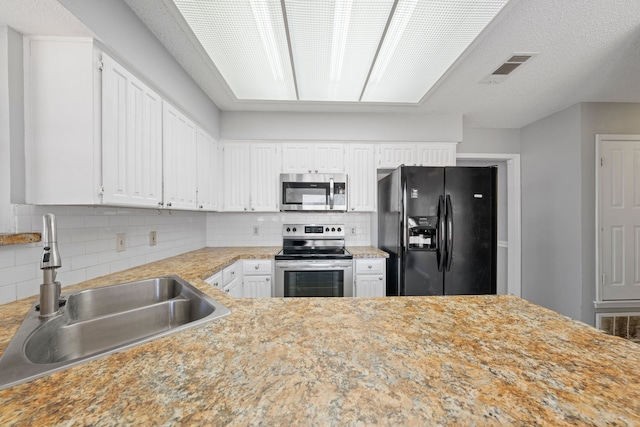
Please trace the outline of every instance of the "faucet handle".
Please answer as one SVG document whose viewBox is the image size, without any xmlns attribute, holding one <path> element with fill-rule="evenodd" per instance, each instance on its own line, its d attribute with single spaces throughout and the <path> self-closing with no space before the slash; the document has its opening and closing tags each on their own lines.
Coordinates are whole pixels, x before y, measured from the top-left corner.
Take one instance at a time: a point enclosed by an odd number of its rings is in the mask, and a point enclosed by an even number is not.
<svg viewBox="0 0 640 427">
<path fill-rule="evenodd" d="M 57 236 L 55 215 L 51 214 L 45 214 L 43 217 L 43 232 L 42 234 L 43 250 L 40 266 L 41 269 L 53 269 L 61 267 L 61 260 L 57 245 Z"/>
</svg>

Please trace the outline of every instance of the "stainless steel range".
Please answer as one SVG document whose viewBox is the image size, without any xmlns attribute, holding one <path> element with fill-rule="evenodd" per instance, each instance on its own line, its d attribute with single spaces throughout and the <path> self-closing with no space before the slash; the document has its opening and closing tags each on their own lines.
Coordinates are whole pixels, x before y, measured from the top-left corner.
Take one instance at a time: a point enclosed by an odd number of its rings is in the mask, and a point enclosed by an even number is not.
<svg viewBox="0 0 640 427">
<path fill-rule="evenodd" d="M 283 228 L 283 249 L 275 257 L 275 297 L 353 297 L 353 275 L 352 254 L 345 249 L 345 228 L 343 224 L 285 224 Z"/>
</svg>

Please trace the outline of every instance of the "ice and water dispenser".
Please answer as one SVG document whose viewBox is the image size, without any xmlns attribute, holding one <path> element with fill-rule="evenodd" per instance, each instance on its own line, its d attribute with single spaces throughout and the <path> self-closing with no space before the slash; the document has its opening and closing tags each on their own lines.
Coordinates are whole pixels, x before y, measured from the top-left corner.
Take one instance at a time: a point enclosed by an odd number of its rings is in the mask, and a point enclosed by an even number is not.
<svg viewBox="0 0 640 427">
<path fill-rule="evenodd" d="M 409 250 L 437 251 L 437 216 L 420 216 L 418 217 L 408 217 L 408 246 Z"/>
</svg>

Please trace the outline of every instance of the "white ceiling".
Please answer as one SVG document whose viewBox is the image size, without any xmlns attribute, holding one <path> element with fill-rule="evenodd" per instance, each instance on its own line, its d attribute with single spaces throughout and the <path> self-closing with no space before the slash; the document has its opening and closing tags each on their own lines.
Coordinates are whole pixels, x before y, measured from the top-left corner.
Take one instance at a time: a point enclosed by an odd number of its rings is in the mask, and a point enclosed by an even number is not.
<svg viewBox="0 0 640 427">
<path fill-rule="evenodd" d="M 498 16 L 418 105 L 368 104 L 288 101 L 280 102 L 252 101 L 237 101 L 171 3 L 164 0 L 124 0 L 190 74 L 222 111 L 294 111 L 337 112 L 442 113 L 463 114 L 466 127 L 518 128 L 579 102 L 640 102 L 640 0 L 512 0 Z M 76 20 L 55 0 L 0 0 L 0 20 L 24 34 L 91 35 L 90 31 Z M 500 84 L 479 83 L 515 52 L 540 52 Z"/>
</svg>

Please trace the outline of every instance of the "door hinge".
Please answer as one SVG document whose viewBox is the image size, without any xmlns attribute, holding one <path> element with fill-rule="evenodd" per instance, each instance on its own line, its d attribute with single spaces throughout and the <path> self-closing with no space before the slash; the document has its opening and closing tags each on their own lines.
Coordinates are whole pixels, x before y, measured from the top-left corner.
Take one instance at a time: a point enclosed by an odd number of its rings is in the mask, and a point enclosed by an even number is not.
<svg viewBox="0 0 640 427">
<path fill-rule="evenodd" d="M 102 71 L 104 69 L 104 65 L 103 61 L 99 60 L 98 63 L 98 70 Z"/>
<path fill-rule="evenodd" d="M 604 159 L 605 158 L 601 157 L 600 162 L 600 163 L 601 168 L 604 164 Z"/>
<path fill-rule="evenodd" d="M 605 283 L 605 276 L 603 273 L 601 276 L 601 284 L 604 285 Z"/>
<path fill-rule="evenodd" d="M 104 186 L 101 185 L 98 190 L 98 194 L 100 195 L 104 195 L 105 189 L 104 191 Z"/>
</svg>

